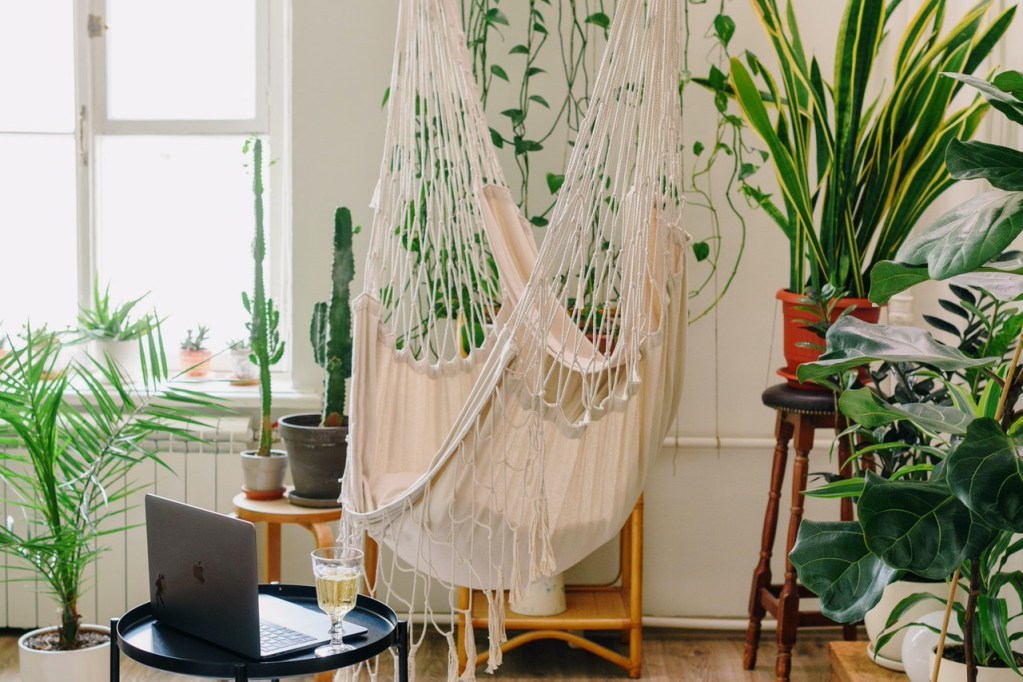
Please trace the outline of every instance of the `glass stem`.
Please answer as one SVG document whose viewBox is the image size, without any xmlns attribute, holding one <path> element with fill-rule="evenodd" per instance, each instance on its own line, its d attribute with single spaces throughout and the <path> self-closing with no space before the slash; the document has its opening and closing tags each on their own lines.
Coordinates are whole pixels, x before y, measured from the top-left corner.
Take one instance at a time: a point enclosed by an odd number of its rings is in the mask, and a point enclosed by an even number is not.
<svg viewBox="0 0 1023 682">
<path fill-rule="evenodd" d="M 343 615 L 331 615 L 331 626 L 330 630 L 331 640 L 330 645 L 333 647 L 339 647 L 343 646 Z"/>
</svg>

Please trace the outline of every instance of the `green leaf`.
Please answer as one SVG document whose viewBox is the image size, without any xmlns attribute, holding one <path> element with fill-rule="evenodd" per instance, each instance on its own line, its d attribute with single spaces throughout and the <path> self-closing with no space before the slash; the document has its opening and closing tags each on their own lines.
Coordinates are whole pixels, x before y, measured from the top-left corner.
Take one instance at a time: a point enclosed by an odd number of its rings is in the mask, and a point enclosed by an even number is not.
<svg viewBox="0 0 1023 682">
<path fill-rule="evenodd" d="M 488 10 L 483 18 L 490 26 L 503 25 L 508 26 L 509 22 L 507 18 L 499 9 L 495 7 Z"/>
<path fill-rule="evenodd" d="M 801 583 L 821 598 L 821 613 L 839 622 L 854 622 L 862 619 L 863 615 L 879 601 L 885 587 L 899 576 L 899 571 L 887 565 L 868 550 L 859 524 L 852 522 L 817 522 L 803 519 L 790 558 L 797 571 Z"/>
<path fill-rule="evenodd" d="M 981 523 L 947 486 L 933 479 L 928 481 L 887 481 L 867 471 L 864 491 L 857 508 L 867 547 L 887 564 L 898 569 L 907 570 L 926 578 L 945 579 L 968 558 L 973 557 L 994 537 L 994 531 Z"/>
<path fill-rule="evenodd" d="M 999 89 L 1010 94 L 1018 100 L 1023 101 L 1023 73 L 1016 71 L 1005 71 L 995 76 L 991 83 Z"/>
<path fill-rule="evenodd" d="M 557 193 L 563 185 L 565 178 L 564 174 L 556 174 L 549 171 L 546 175 L 546 179 L 549 190 L 552 195 Z"/>
<path fill-rule="evenodd" d="M 704 241 L 692 243 L 692 252 L 697 262 L 703 262 L 710 256 L 710 247 L 708 243 Z"/>
<path fill-rule="evenodd" d="M 534 94 L 529 97 L 529 100 L 536 102 L 549 110 L 550 106 L 546 99 L 539 95 Z"/>
<path fill-rule="evenodd" d="M 995 528 L 1017 532 L 1023 531 L 1023 462 L 1020 458 L 1019 448 L 1023 441 L 1007 436 L 994 419 L 982 418 L 971 424 L 963 441 L 946 460 L 947 477 L 950 488 L 965 505 L 987 523 Z"/>
<path fill-rule="evenodd" d="M 537 227 L 545 227 L 549 224 L 549 220 L 542 216 L 532 216 L 529 222 L 533 225 Z"/>
<path fill-rule="evenodd" d="M 977 287 L 986 291 L 997 299 L 1004 302 L 1020 300 L 1023 295 L 1023 274 L 1014 272 L 992 271 L 983 271 L 958 276 L 950 279 L 949 282 L 962 286 Z"/>
<path fill-rule="evenodd" d="M 539 67 L 529 67 L 525 73 L 526 77 L 531 77 L 542 73 L 546 73 L 546 71 Z"/>
<path fill-rule="evenodd" d="M 522 124 L 525 118 L 525 114 L 523 110 L 517 108 L 513 108 L 502 111 L 501 115 L 508 117 L 511 121 L 513 125 L 518 125 Z"/>
<path fill-rule="evenodd" d="M 524 54 L 529 55 L 529 50 L 526 45 L 518 44 L 513 47 L 509 52 L 509 54 Z"/>
<path fill-rule="evenodd" d="M 879 305 L 885 303 L 894 295 L 906 290 L 919 283 L 930 279 L 925 266 L 912 266 L 885 260 L 877 263 L 871 271 L 871 285 L 869 295 L 870 300 Z"/>
<path fill-rule="evenodd" d="M 735 22 L 730 16 L 723 14 L 719 14 L 713 19 L 714 32 L 719 41 L 726 47 L 734 35 L 736 26 Z"/>
<path fill-rule="evenodd" d="M 853 498 L 857 498 L 862 495 L 864 480 L 857 476 L 852 478 L 835 480 L 821 487 L 806 491 L 804 494 L 809 497 L 829 499 Z"/>
<path fill-rule="evenodd" d="M 941 280 L 977 270 L 1000 255 L 1023 230 L 1023 193 L 995 190 L 980 195 L 947 212 L 921 234 L 907 241 L 898 251 L 897 260 L 910 265 L 927 265 L 931 279 Z"/>
<path fill-rule="evenodd" d="M 704 150 L 704 144 L 699 141 L 695 141 L 692 147 L 694 155 L 699 156 Z"/>
<path fill-rule="evenodd" d="M 499 78 L 505 81 L 509 81 L 508 75 L 502 67 L 494 63 L 491 67 L 491 71 L 494 76 Z"/>
<path fill-rule="evenodd" d="M 504 144 L 504 139 L 500 132 L 493 128 L 489 129 L 492 142 L 497 149 L 503 148 Z"/>
<path fill-rule="evenodd" d="M 978 597 L 976 616 L 979 622 L 983 639 L 993 648 L 1002 662 L 1009 666 L 1019 675 L 1020 671 L 1015 661 L 1015 656 L 1012 649 L 1008 629 L 1010 620 L 1006 600 L 982 593 Z"/>
<path fill-rule="evenodd" d="M 869 388 L 860 388 L 843 392 L 839 400 L 839 407 L 842 413 L 854 422 L 868 428 L 874 428 L 903 420 L 911 422 L 927 432 L 960 435 L 965 434 L 968 425 L 973 419 L 973 415 L 965 413 L 955 407 L 936 405 L 928 403 L 911 403 L 904 405 L 892 405 L 882 400 Z"/>
<path fill-rule="evenodd" d="M 610 16 L 603 12 L 597 12 L 587 16 L 583 23 L 585 23 L 594 25 L 604 29 L 609 29 L 611 22 Z"/>
<path fill-rule="evenodd" d="M 1023 125 L 1023 101 L 1013 93 L 1002 89 L 980 78 L 967 74 L 947 73 L 946 75 L 977 89 L 993 107 L 1015 123 Z M 1003 82 L 1015 82 L 1016 75 L 1005 77 L 1003 73 Z"/>
<path fill-rule="evenodd" d="M 968 141 L 952 140 L 946 150 L 946 164 L 951 175 L 957 179 L 985 179 L 998 189 L 1009 191 L 1023 191 L 1023 153 L 1003 146 L 977 141 Z"/>
<path fill-rule="evenodd" d="M 911 362 L 927 365 L 942 370 L 953 370 L 989 366 L 997 363 L 997 358 L 970 358 L 956 349 L 940 343 L 924 330 L 918 328 L 872 324 L 847 316 L 836 322 L 827 332 L 827 351 L 816 362 L 803 364 L 796 371 L 800 381 L 812 381 L 825 378 L 861 366 L 880 361 L 892 363 Z"/>
</svg>

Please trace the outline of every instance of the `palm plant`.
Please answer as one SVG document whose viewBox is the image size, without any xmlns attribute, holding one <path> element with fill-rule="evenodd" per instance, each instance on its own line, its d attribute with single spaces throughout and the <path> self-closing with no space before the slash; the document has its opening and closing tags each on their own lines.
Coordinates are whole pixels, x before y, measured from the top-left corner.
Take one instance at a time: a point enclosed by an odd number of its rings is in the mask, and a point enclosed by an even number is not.
<svg viewBox="0 0 1023 682">
<path fill-rule="evenodd" d="M 74 649 L 81 618 L 77 605 L 84 588 L 85 572 L 102 551 L 95 541 L 101 536 L 124 530 L 117 505 L 136 489 L 125 474 L 143 460 L 160 463 L 149 440 L 159 432 L 190 440 L 199 440 L 191 428 L 199 423 L 196 413 L 218 407 L 207 395 L 168 386 L 166 363 L 155 328 L 145 335 L 147 370 L 141 383 L 129 380 L 124 369 L 108 358 L 75 360 L 61 372 L 54 371 L 63 344 L 55 334 L 40 335 L 28 325 L 23 338 L 0 367 L 0 470 L 8 508 L 21 510 L 20 517 L 0 527 L 0 551 L 23 560 L 23 570 L 37 572 L 60 607 L 59 648 Z"/>
<path fill-rule="evenodd" d="M 777 76 L 753 54 L 731 59 L 731 88 L 721 82 L 724 94 L 736 97 L 744 119 L 765 143 L 771 155 L 781 193 L 779 202 L 766 195 L 756 198 L 790 243 L 790 291 L 800 294 L 807 285 L 819 291 L 827 283 L 860 299 L 870 290 L 870 273 L 876 262 L 891 260 L 925 210 L 953 181 L 944 165 L 944 151 L 950 140 L 972 138 L 988 106 L 979 98 L 956 110 L 950 107 L 962 83 L 939 76 L 943 72 L 975 73 L 1010 25 L 1016 8 L 1011 7 L 985 23 L 994 0 L 980 0 L 951 28 L 942 32 L 947 0 L 925 0 L 898 42 L 888 93 L 871 99 L 868 87 L 883 39 L 890 32 L 889 21 L 901 1 L 849 0 L 838 32 L 833 81 L 826 81 L 816 57 L 806 53 L 791 2 L 783 14 L 776 0 L 751 0 L 780 64 Z"/>
</svg>

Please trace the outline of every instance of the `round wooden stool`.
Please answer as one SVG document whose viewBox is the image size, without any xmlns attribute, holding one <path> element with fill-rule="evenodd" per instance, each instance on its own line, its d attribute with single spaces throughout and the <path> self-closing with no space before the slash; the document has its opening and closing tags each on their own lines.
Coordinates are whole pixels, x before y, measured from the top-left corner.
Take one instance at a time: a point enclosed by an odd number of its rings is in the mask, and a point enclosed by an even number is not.
<svg viewBox="0 0 1023 682">
<path fill-rule="evenodd" d="M 835 395 L 830 392 L 794 389 L 784 383 L 767 388 L 762 395 L 763 403 L 776 411 L 775 444 L 769 494 L 764 520 L 759 560 L 753 575 L 743 662 L 744 669 L 751 670 L 755 667 L 762 623 L 766 612 L 777 618 L 777 654 L 775 668 L 776 682 L 788 682 L 791 668 L 791 655 L 798 627 L 815 627 L 839 624 L 823 616 L 817 611 L 799 611 L 800 597 L 815 597 L 807 589 L 797 583 L 797 574 L 788 556 L 795 542 L 802 517 L 808 470 L 808 455 L 813 446 L 815 431 L 822 427 L 831 432 L 844 428 L 844 420 L 836 414 Z M 770 561 L 775 540 L 782 486 L 786 468 L 789 442 L 794 439 L 795 454 L 786 550 L 784 583 L 772 584 Z M 839 443 L 839 472 L 846 477 L 851 473 L 848 443 L 843 438 Z M 853 519 L 852 499 L 841 499 L 841 520 L 848 521 Z M 843 625 L 843 636 L 847 641 L 856 639 L 856 625 Z"/>
</svg>

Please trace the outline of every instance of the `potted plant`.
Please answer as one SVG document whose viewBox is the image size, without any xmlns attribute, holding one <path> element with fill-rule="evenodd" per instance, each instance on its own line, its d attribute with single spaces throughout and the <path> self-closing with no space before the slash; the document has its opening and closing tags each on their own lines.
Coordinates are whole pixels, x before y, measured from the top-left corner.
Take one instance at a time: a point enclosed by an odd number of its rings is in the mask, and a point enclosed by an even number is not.
<svg viewBox="0 0 1023 682">
<path fill-rule="evenodd" d="M 23 343 L 17 343 L 0 369 L 0 475 L 4 483 L 4 501 L 11 516 L 0 528 L 0 550 L 21 561 L 23 570 L 6 576 L 13 580 L 35 572 L 58 604 L 59 625 L 30 632 L 19 639 L 21 678 L 27 682 L 54 682 L 72 679 L 89 682 L 109 679 L 108 628 L 81 624 L 78 603 L 95 560 L 102 551 L 96 541 L 100 536 L 124 529 L 119 502 L 135 489 L 128 471 L 143 460 L 159 463 L 151 438 L 158 433 L 169 433 L 188 440 L 196 440 L 197 411 L 217 405 L 200 393 L 178 391 L 166 382 L 164 354 L 155 327 L 144 334 L 147 368 L 144 382 L 129 381 L 125 370 L 109 357 L 86 356 L 70 362 L 63 371 L 56 371 L 63 345 L 56 334 L 39 335 L 27 325 Z"/>
<path fill-rule="evenodd" d="M 243 490 L 248 497 L 254 499 L 279 499 L 285 492 L 284 479 L 287 468 L 287 452 L 272 449 L 273 423 L 271 414 L 272 386 L 270 367 L 280 360 L 284 351 L 284 343 L 280 338 L 278 328 L 280 314 L 272 299 L 266 295 L 263 272 L 266 249 L 264 221 L 262 166 L 263 166 L 262 139 L 255 138 L 246 142 L 243 150 L 245 154 L 252 148 L 253 160 L 253 184 L 255 220 L 255 233 L 252 249 L 254 265 L 254 287 L 251 295 L 247 292 L 242 293 L 243 305 L 250 318 L 246 325 L 249 332 L 250 358 L 258 369 L 258 381 L 260 397 L 258 448 L 242 452 Z"/>
<path fill-rule="evenodd" d="M 143 366 L 142 362 L 143 352 L 139 342 L 156 326 L 157 319 L 154 313 L 145 313 L 140 316 L 133 316 L 133 308 L 149 294 L 118 304 L 110 302 L 109 283 L 101 294 L 96 278 L 93 287 L 92 307 L 81 307 L 77 319 L 78 323 L 75 333 L 79 342 L 91 341 L 96 357 L 108 356 L 128 371 L 130 379 L 138 379 Z"/>
<path fill-rule="evenodd" d="M 957 110 L 949 108 L 961 84 L 940 77 L 940 71 L 974 72 L 1009 27 L 1015 8 L 1010 8 L 984 25 L 993 1 L 981 0 L 954 27 L 942 32 L 945 0 L 925 0 L 902 35 L 892 74 L 883 78 L 889 85 L 878 98 L 869 96 L 868 85 L 897 0 L 885 3 L 849 0 L 837 35 L 834 77 L 827 81 L 815 57 L 805 51 L 794 12 L 782 13 L 776 0 L 751 0 L 780 63 L 775 74 L 752 53 L 730 60 L 730 85 L 723 76 L 708 81 L 720 94 L 735 97 L 744 120 L 765 143 L 775 170 L 782 199 L 761 195 L 755 199 L 786 236 L 790 247 L 788 285 L 777 294 L 783 305 L 786 367 L 778 372 L 793 383 L 795 370 L 807 357 L 798 350 L 801 323 L 795 310 L 808 286 L 820 292 L 826 283 L 853 299 L 838 306 L 856 305 L 854 315 L 875 323 L 880 312 L 866 299 L 875 263 L 892 258 L 928 206 L 953 182 L 941 162 L 945 147 L 952 138 L 972 138 L 987 107 L 979 99 Z"/>
<path fill-rule="evenodd" d="M 350 300 L 350 287 L 354 274 L 354 257 L 352 247 L 353 225 L 349 209 L 343 207 L 336 209 L 334 223 L 332 274 L 332 290 L 329 302 L 321 301 L 315 305 L 309 332 L 316 362 L 325 370 L 323 406 L 321 413 L 289 415 L 280 419 L 280 431 L 287 448 L 294 487 L 289 497 L 292 502 L 304 506 L 338 506 L 341 488 L 340 479 L 345 469 L 347 450 L 348 419 L 343 414 L 345 406 L 345 384 L 352 372 L 352 334 Z"/>
<path fill-rule="evenodd" d="M 252 352 L 249 339 L 245 338 L 230 341 L 228 346 L 231 362 L 231 368 L 230 383 L 239 386 L 257 385 L 259 376 L 258 368 L 252 361 Z"/>
<path fill-rule="evenodd" d="M 1022 545 L 1012 542 L 1012 534 L 1023 531 L 1023 472 L 1020 468 L 1023 376 L 1018 363 L 1023 342 L 1016 327 L 1013 355 L 972 358 L 919 329 L 887 327 L 846 318 L 827 332 L 828 351 L 815 363 L 800 367 L 799 379 L 829 382 L 828 377 L 874 362 L 908 362 L 932 369 L 930 376 L 945 380 L 941 372 L 958 372 L 959 381 L 947 381 L 949 405 L 914 403 L 894 407 L 877 399 L 869 389 L 847 390 L 838 404 L 853 423 L 908 421 L 938 439 L 930 451 L 937 463 L 920 465 L 930 471 L 926 479 L 908 476 L 921 470 L 905 466 L 886 479 L 868 472 L 864 478 L 835 482 L 816 494 L 857 497 L 858 522 L 831 523 L 803 522 L 791 558 L 804 585 L 821 597 L 822 612 L 842 622 L 855 622 L 878 600 L 884 587 L 905 572 L 957 582 L 961 572 L 967 583 L 967 602 L 962 608 L 963 652 L 969 679 L 976 679 L 978 665 L 990 650 L 1003 665 L 1019 671 L 1007 628 L 1008 604 L 993 586 L 1020 587 L 1018 577 L 1001 578 L 1001 554 L 1017 552 Z M 955 179 L 984 178 L 996 188 L 958 206 L 900 248 L 893 261 L 881 261 L 872 272 L 870 298 L 878 304 L 914 284 L 929 280 L 947 281 L 960 287 L 977 287 L 1001 302 L 1015 301 L 1023 295 L 1023 270 L 1020 253 L 1007 250 L 1023 229 L 1023 152 L 994 144 L 954 140 L 947 146 L 946 164 Z M 963 74 L 952 77 L 979 90 L 992 105 L 1014 122 L 1023 126 L 1023 73 L 1005 71 L 989 82 Z"/>
<path fill-rule="evenodd" d="M 207 376 L 210 370 L 210 360 L 213 354 L 205 345 L 208 335 L 208 328 L 199 324 L 193 338 L 193 329 L 187 329 L 187 335 L 180 345 L 180 364 L 186 378 L 201 378 Z"/>
</svg>

